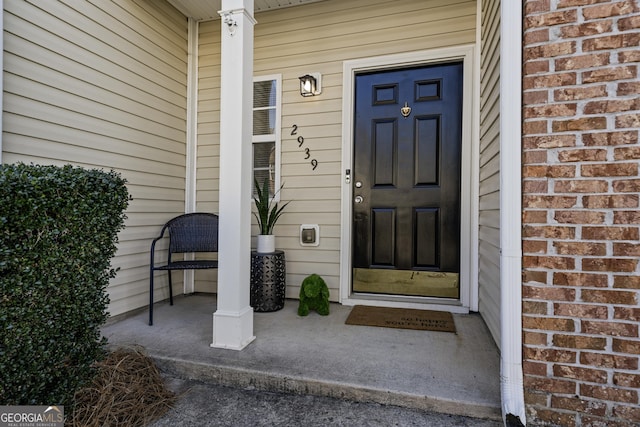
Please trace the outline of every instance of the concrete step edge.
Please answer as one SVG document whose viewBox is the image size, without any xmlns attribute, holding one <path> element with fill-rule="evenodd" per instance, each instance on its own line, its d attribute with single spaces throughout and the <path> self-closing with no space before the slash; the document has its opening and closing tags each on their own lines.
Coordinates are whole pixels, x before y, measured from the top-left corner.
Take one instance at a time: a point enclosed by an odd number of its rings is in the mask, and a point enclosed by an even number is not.
<svg viewBox="0 0 640 427">
<path fill-rule="evenodd" d="M 239 388 L 252 388 L 258 390 L 297 394 L 304 394 L 342 399 L 360 402 L 369 402 L 468 417 L 501 421 L 501 407 L 487 404 L 446 399 L 435 396 L 426 396 L 348 384 L 301 377 L 289 376 L 279 374 L 218 365 L 206 364 L 169 357 L 150 355 L 161 371 L 171 376 L 208 383 Z"/>
</svg>

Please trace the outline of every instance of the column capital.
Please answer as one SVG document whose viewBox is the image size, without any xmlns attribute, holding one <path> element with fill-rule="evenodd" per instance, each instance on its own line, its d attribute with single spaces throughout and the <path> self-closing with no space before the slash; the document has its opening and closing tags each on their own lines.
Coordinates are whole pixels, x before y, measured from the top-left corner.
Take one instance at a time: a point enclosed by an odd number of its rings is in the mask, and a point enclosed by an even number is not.
<svg viewBox="0 0 640 427">
<path fill-rule="evenodd" d="M 238 27 L 242 22 L 237 22 L 241 20 L 253 27 L 257 22 L 253 16 L 254 8 L 253 0 L 223 0 L 222 5 L 222 9 L 217 12 L 220 15 L 223 27 L 225 23 L 231 36 L 235 34 Z"/>
<path fill-rule="evenodd" d="M 217 12 L 221 17 L 223 22 L 224 23 L 230 26 L 232 25 L 228 22 L 229 18 L 233 20 L 236 15 L 243 15 L 251 24 L 255 25 L 257 22 L 251 13 L 246 9 L 243 8 L 239 9 L 221 10 Z"/>
<path fill-rule="evenodd" d="M 218 12 L 219 14 L 226 13 L 234 13 L 232 14 L 243 13 L 252 17 L 254 13 L 254 0 L 222 0 L 221 10 Z"/>
</svg>

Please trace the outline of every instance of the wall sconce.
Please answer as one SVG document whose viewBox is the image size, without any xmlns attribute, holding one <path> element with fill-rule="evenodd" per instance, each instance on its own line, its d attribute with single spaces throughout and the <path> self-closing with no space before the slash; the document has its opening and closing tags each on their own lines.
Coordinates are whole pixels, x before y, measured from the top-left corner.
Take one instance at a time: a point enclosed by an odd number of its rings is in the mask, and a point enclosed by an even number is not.
<svg viewBox="0 0 640 427">
<path fill-rule="evenodd" d="M 300 83 L 300 94 L 304 97 L 318 95 L 322 92 L 321 81 L 321 73 L 312 73 L 299 77 Z"/>
</svg>

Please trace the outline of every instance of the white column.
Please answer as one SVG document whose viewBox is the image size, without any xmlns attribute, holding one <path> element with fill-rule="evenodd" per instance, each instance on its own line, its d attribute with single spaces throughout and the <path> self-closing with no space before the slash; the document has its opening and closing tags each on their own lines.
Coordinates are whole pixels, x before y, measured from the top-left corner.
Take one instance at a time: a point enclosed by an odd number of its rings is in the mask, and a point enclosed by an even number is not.
<svg viewBox="0 0 640 427">
<path fill-rule="evenodd" d="M 217 311 L 213 314 L 213 338 L 212 347 L 241 350 L 255 339 L 253 332 L 253 311 L 249 303 L 250 250 L 252 150 L 253 60 L 253 0 L 222 0 L 221 20 L 221 95 L 220 118 L 220 173 L 219 206 L 220 227 L 219 234 L 219 257 Z"/>
</svg>

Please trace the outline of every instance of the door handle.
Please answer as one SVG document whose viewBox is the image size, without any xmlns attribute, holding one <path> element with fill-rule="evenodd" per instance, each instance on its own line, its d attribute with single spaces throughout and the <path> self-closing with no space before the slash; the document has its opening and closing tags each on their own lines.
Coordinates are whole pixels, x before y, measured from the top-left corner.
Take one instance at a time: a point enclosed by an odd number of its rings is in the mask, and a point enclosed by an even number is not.
<svg viewBox="0 0 640 427">
<path fill-rule="evenodd" d="M 359 195 L 355 197 L 355 203 L 362 203 L 364 199 L 363 198 L 363 197 Z"/>
</svg>

